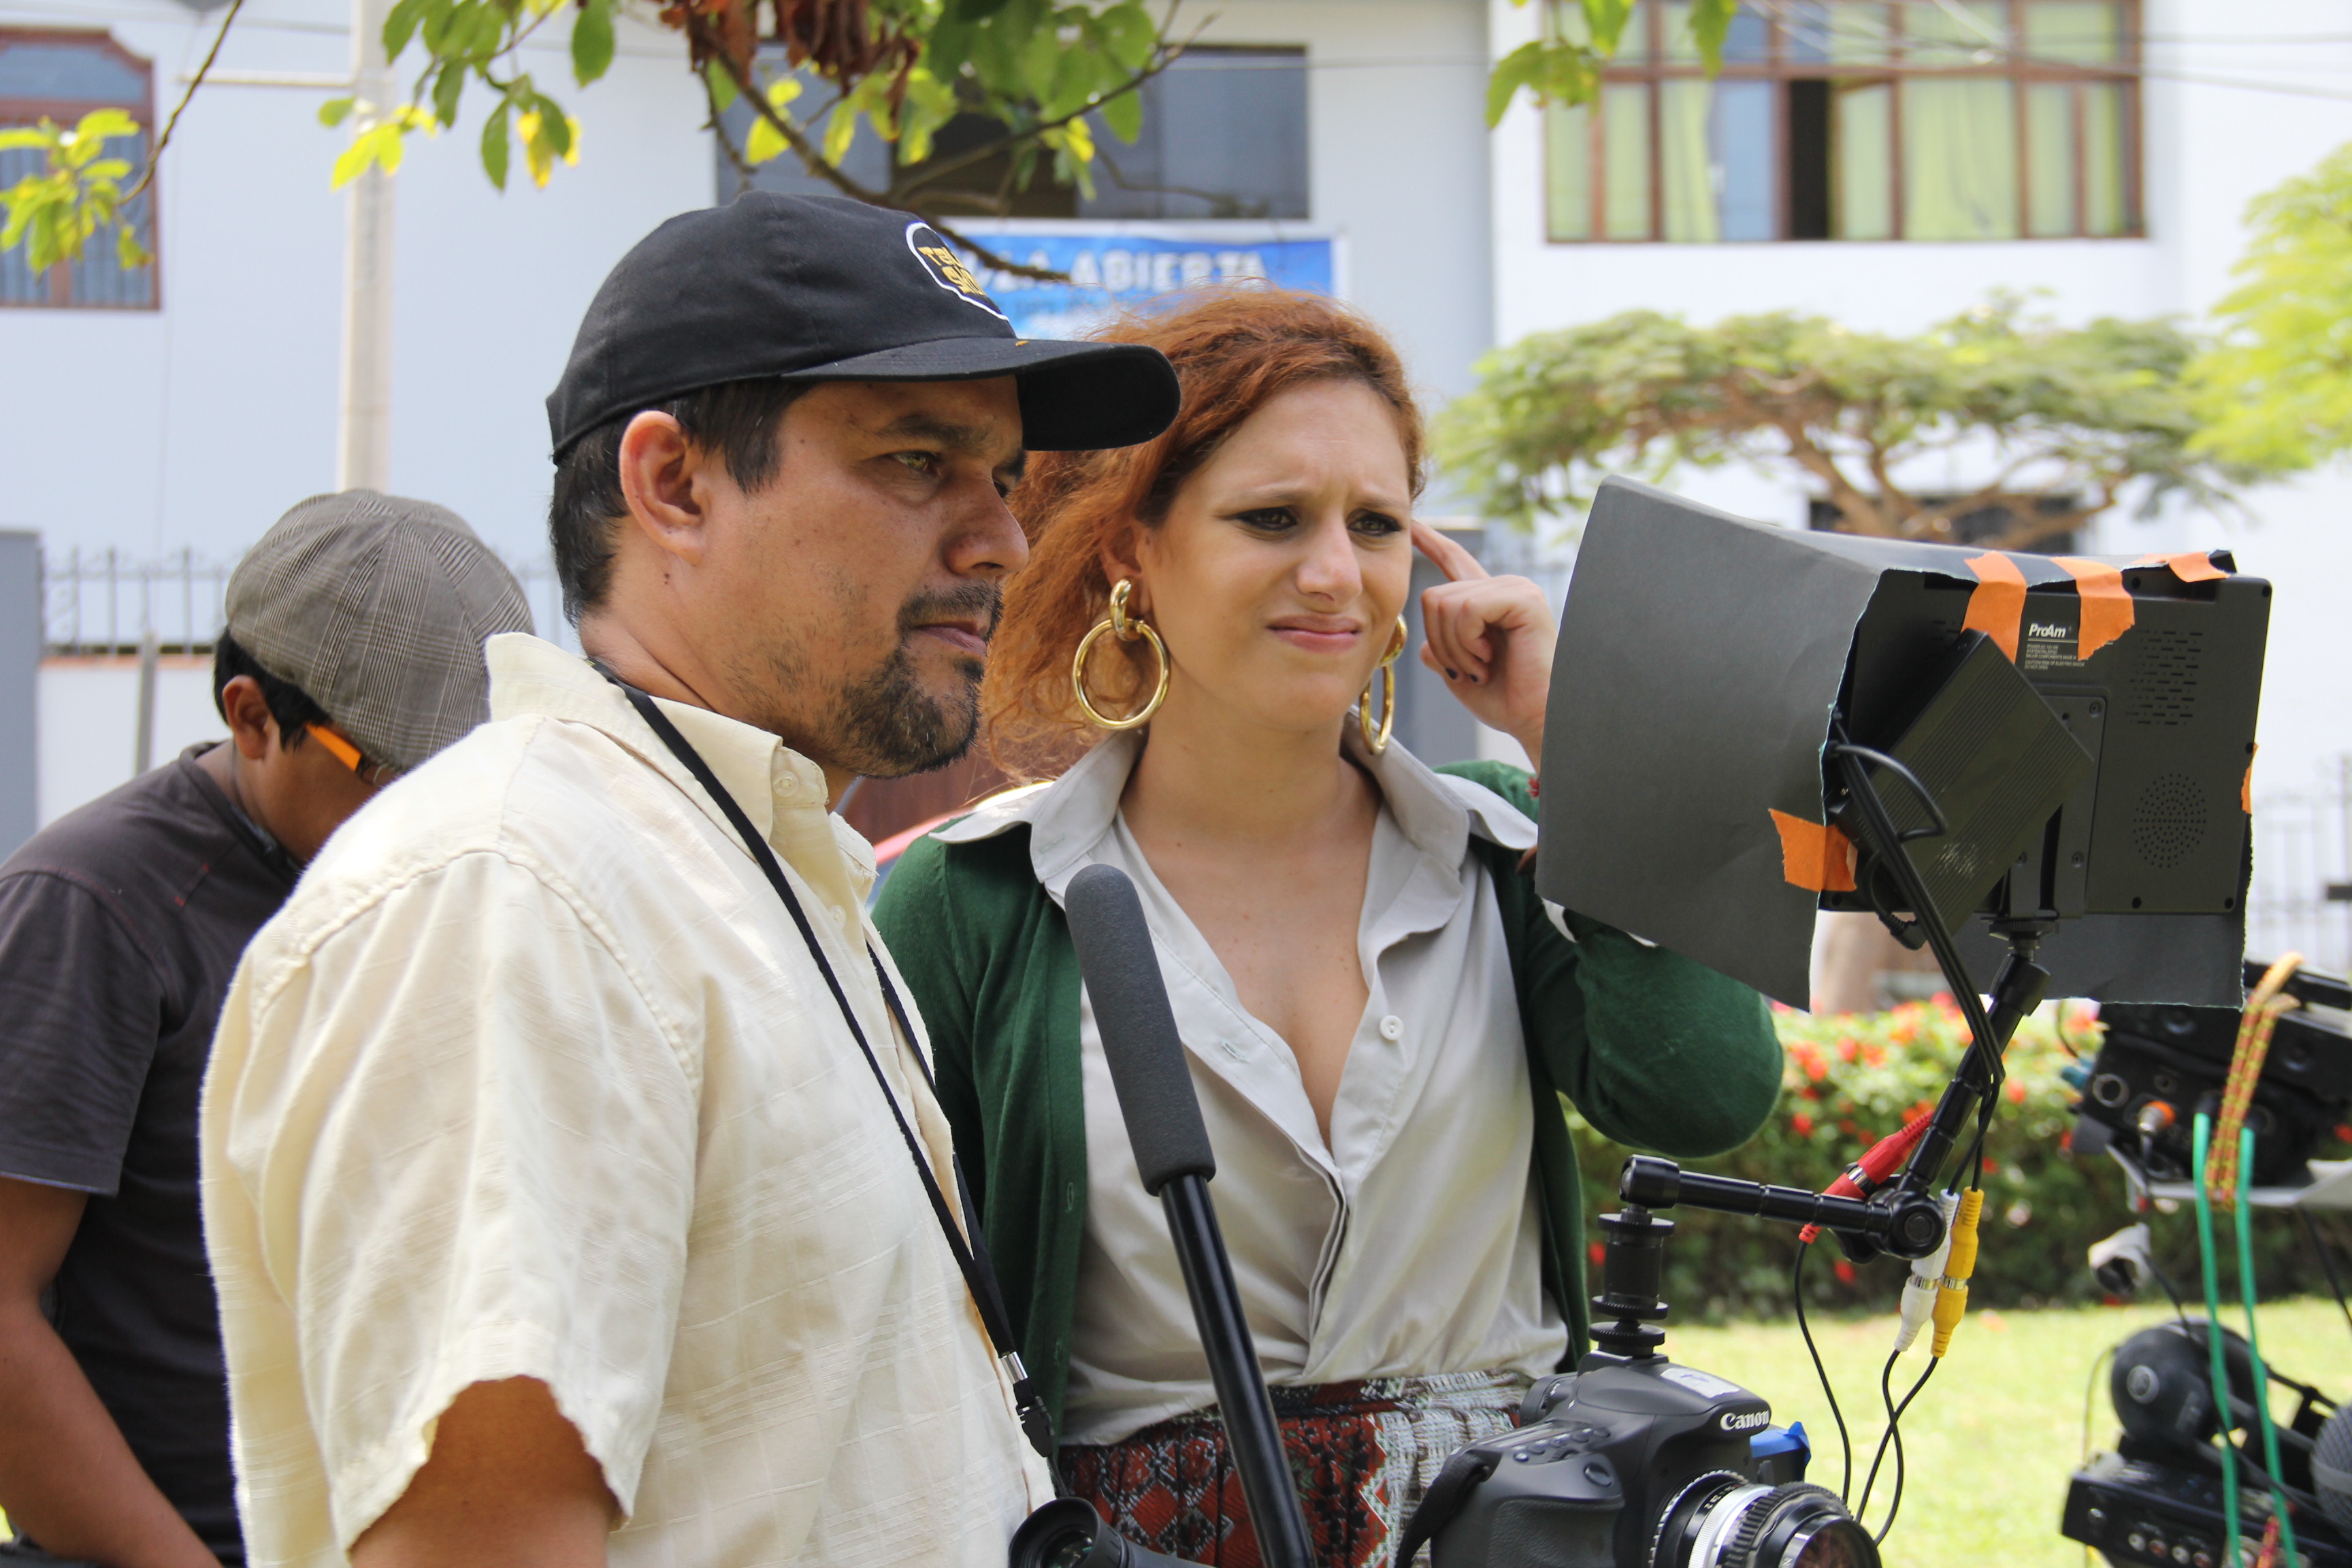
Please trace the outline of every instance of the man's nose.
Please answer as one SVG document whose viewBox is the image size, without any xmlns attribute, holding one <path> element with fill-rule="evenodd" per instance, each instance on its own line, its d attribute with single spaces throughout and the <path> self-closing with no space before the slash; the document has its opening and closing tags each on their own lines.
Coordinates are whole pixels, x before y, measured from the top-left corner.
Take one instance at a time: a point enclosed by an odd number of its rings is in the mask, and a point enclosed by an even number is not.
<svg viewBox="0 0 2352 1568">
<path fill-rule="evenodd" d="M 958 521 L 947 545 L 947 564 L 956 574 L 995 580 L 1016 570 L 1028 560 L 1029 543 L 1015 515 L 992 482 L 985 482 Z"/>
</svg>

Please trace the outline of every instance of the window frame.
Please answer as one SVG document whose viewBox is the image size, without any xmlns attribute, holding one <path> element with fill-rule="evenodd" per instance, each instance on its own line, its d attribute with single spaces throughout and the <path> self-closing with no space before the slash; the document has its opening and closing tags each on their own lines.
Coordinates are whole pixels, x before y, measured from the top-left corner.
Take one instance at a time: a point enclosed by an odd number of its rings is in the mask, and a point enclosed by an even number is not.
<svg viewBox="0 0 2352 1568">
<path fill-rule="evenodd" d="M 121 109 L 139 127 L 152 153 L 156 131 L 153 62 L 134 53 L 105 28 L 22 26 L 0 26 L 0 50 L 16 42 L 52 47 L 63 45 L 94 48 L 138 75 L 145 85 L 140 103 L 111 103 L 98 100 L 52 99 L 0 96 L 0 127 L 33 126 L 45 117 L 68 129 L 96 109 Z M 138 303 L 78 300 L 73 295 L 73 261 L 60 261 L 47 270 L 47 298 L 38 300 L 0 300 L 0 310 L 65 310 L 133 312 L 163 310 L 163 239 L 160 217 L 160 174 L 140 195 L 148 211 L 144 242 L 152 258 L 147 264 L 152 282 L 148 301 Z"/>
<path fill-rule="evenodd" d="M 2147 237 L 2143 172 L 2144 134 L 2139 47 L 2144 0 L 2117 0 L 2119 58 L 2111 64 L 2035 61 L 2026 52 L 2025 15 L 2035 0 L 1970 0 L 1979 7 L 1998 6 L 2007 18 L 2008 56 L 1990 65 L 1916 65 L 1902 58 L 1908 6 L 1889 3 L 1888 61 L 1865 65 L 1792 58 L 1780 9 L 1749 11 L 1767 29 L 1763 60 L 1726 61 L 1711 79 L 1700 61 L 1668 58 L 1665 3 L 1636 4 L 1623 41 L 1643 50 L 1643 58 L 1627 61 L 1624 50 L 1601 71 L 1599 91 L 1585 108 L 1587 236 L 1563 237 L 1555 233 L 1549 167 L 1557 149 L 1543 110 L 1538 120 L 1544 174 L 1540 200 L 1546 245 L 1757 244 L 1996 244 L 2134 240 Z M 2017 168 L 2017 234 L 2000 238 L 1912 240 L 1906 234 L 1903 82 L 1914 79 L 1988 79 L 2011 82 Z M 1664 237 L 1664 83 L 1689 79 L 1768 82 L 1774 85 L 1771 157 L 1778 178 L 1773 207 L 1776 234 L 1769 239 L 1695 241 Z M 1839 88 L 1888 87 L 1889 235 L 1870 239 L 1791 236 L 1794 187 L 1790 173 L 1789 82 L 1823 79 Z M 1611 85 L 1646 86 L 1649 234 L 1636 237 L 1609 235 L 1604 98 Z M 2030 88 L 2039 83 L 2071 87 L 2073 231 L 2063 235 L 2034 235 L 2029 137 Z M 2120 93 L 2121 224 L 2113 235 L 2085 234 L 2090 201 L 2087 96 L 2082 87 L 2112 84 Z M 1830 174 L 1834 204 L 1835 162 Z"/>
</svg>

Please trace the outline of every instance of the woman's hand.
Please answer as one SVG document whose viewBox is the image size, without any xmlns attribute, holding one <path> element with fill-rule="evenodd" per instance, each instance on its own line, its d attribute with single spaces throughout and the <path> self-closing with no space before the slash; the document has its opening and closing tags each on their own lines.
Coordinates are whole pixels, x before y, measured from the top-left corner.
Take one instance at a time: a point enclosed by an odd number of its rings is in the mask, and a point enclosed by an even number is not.
<svg viewBox="0 0 2352 1568">
<path fill-rule="evenodd" d="M 1491 577 L 1466 548 L 1418 519 L 1411 524 L 1412 544 L 1450 579 L 1423 592 L 1421 601 L 1426 638 L 1421 656 L 1423 663 L 1446 679 L 1448 688 L 1480 721 L 1515 738 L 1526 751 L 1532 765 L 1540 767 L 1545 718 L 1557 628 L 1542 589 L 1524 576 Z"/>
</svg>

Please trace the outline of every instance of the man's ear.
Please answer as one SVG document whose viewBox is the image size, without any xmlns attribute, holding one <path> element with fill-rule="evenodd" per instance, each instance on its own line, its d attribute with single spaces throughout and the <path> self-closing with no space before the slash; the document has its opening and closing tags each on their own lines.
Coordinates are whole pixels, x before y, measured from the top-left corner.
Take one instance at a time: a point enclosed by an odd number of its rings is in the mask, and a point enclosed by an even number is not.
<svg viewBox="0 0 2352 1568">
<path fill-rule="evenodd" d="M 267 758 L 275 738 L 276 722 L 258 683 L 250 676 L 236 676 L 219 690 L 218 703 L 239 753 L 248 761 L 257 763 Z"/>
<path fill-rule="evenodd" d="M 623 434 L 618 461 L 619 475 L 633 522 L 658 547 L 691 563 L 702 560 L 709 504 L 707 455 L 689 440 L 673 416 L 647 410 L 634 416 Z"/>
</svg>

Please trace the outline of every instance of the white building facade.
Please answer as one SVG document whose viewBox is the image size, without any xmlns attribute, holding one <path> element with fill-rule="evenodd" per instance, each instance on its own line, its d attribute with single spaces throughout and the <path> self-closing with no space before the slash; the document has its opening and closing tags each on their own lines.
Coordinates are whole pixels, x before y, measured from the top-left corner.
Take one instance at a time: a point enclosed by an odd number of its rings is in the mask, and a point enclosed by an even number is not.
<svg viewBox="0 0 2352 1568">
<path fill-rule="evenodd" d="M 1242 195 L 1220 209 L 1108 191 L 1076 216 L 1028 216 L 1030 230 L 1096 230 L 1141 216 L 1206 236 L 1313 235 L 1332 241 L 1341 290 L 1394 331 L 1433 404 L 1467 388 L 1476 359 L 1495 343 L 1643 306 L 1693 317 L 1790 308 L 1881 331 L 1915 331 L 2003 288 L 2032 291 L 2059 319 L 2202 313 L 2228 286 L 2248 199 L 2352 139 L 2352 34 L 2340 5 L 2292 0 L 1751 0 L 1723 78 L 1709 87 L 1677 55 L 1680 6 L 1647 0 L 1624 77 L 1580 119 L 1518 104 L 1491 135 L 1482 119 L 1487 64 L 1537 32 L 1539 10 L 1506 0 L 1224 0 L 1206 20 L 1202 98 L 1172 81 L 1159 141 L 1135 153 L 1171 188 L 1220 180 Z M 209 84 L 188 110 L 158 181 L 152 304 L 0 307 L 0 527 L 38 531 L 47 557 L 232 560 L 289 503 L 333 487 L 344 206 L 327 181 L 341 136 L 314 117 L 352 57 L 347 10 L 333 0 L 248 0 Z M 589 296 L 617 257 L 664 216 L 732 194 L 676 35 L 628 18 L 611 75 L 563 96 L 583 124 L 581 163 L 536 190 L 520 170 L 503 195 L 480 173 L 471 115 L 452 135 L 415 141 L 397 185 L 391 488 L 450 505 L 519 564 L 541 561 L 548 468 L 542 405 Z M 2333 471 L 2249 494 L 2251 522 L 2176 511 L 2148 524 L 2110 516 L 2088 545 L 2104 552 L 2230 545 L 2242 568 L 2278 581 L 2257 786 L 2305 787 L 2352 750 L 2352 619 L 2339 608 L 2352 564 L 2351 481 Z M 168 110 L 219 24 L 175 0 L 0 0 L 0 118 L 9 111 L 11 41 L 81 28 L 149 70 L 148 122 Z M 124 679 L 80 671 L 43 718 L 42 820 L 128 774 Z M 1806 488 L 1727 470 L 1687 477 L 1693 491 L 1738 512 L 1802 527 Z M 1915 89 L 1903 60 L 2083 67 L 2079 82 L 2028 68 L 2005 89 Z M 201 677 L 166 669 L 156 752 L 207 725 Z M 116 626 L 178 624 L 171 607 L 117 602 Z M 555 39 L 522 62 L 548 80 L 568 79 Z M 555 615 L 543 576 L 533 597 L 543 621 Z"/>
</svg>

